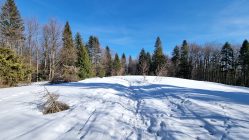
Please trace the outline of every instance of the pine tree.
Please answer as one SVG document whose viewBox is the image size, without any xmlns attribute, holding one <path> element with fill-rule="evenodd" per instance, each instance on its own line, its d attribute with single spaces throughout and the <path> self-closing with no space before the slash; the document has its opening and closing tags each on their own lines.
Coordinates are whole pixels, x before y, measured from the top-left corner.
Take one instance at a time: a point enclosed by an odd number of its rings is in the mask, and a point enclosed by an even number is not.
<svg viewBox="0 0 249 140">
<path fill-rule="evenodd" d="M 75 45 L 77 49 L 77 66 L 79 69 L 79 76 L 82 80 L 87 78 L 91 77 L 92 74 L 91 70 L 92 70 L 91 66 L 91 62 L 89 57 L 87 49 L 84 45 L 80 34 L 78 33 L 77 32 L 75 39 Z"/>
<path fill-rule="evenodd" d="M 191 68 L 189 60 L 189 47 L 186 40 L 184 40 L 181 48 L 180 62 L 179 67 L 180 71 L 179 69 L 179 76 L 183 78 L 190 79 L 191 75 Z"/>
<path fill-rule="evenodd" d="M 114 58 L 113 65 L 113 70 L 112 75 L 120 75 L 120 72 L 122 67 L 118 54 L 116 53 Z"/>
<path fill-rule="evenodd" d="M 123 52 L 121 59 L 122 70 L 120 71 L 122 71 L 122 75 L 125 75 L 127 72 L 126 57 L 124 53 Z"/>
<path fill-rule="evenodd" d="M 151 67 L 152 63 L 152 60 L 150 52 L 147 52 L 146 55 L 146 57 L 148 65 L 148 72 L 146 73 L 150 74 L 153 73 L 151 69 L 152 69 L 152 65 Z"/>
<path fill-rule="evenodd" d="M 24 40 L 24 24 L 16 5 L 14 1 L 15 0 L 7 0 L 3 6 L 2 7 L 0 17 L 0 29 L 2 37 L 2 40 L 5 45 L 12 49 L 16 49 L 19 54 L 23 53 L 22 52 L 22 44 Z"/>
<path fill-rule="evenodd" d="M 101 52 L 99 40 L 98 38 L 94 36 L 90 36 L 89 39 L 87 46 L 89 53 L 89 55 L 93 64 L 95 71 L 96 72 L 97 72 L 98 66 L 100 63 L 101 56 Z"/>
<path fill-rule="evenodd" d="M 154 53 L 152 57 L 152 69 L 154 73 L 155 74 L 156 74 L 156 70 L 157 71 L 163 67 L 165 66 L 166 62 L 166 58 L 164 54 L 163 55 L 163 50 L 162 43 L 159 37 L 157 37 L 155 45 L 155 48 Z"/>
<path fill-rule="evenodd" d="M 14 53 L 11 49 L 5 48 L 4 49 L 1 45 L 0 50 L 0 88 L 2 85 L 7 86 L 15 86 L 20 82 L 24 81 L 28 79 L 28 75 L 32 72 L 30 71 L 32 70 L 28 69 L 27 65 L 22 62 L 21 58 L 17 56 L 15 52 Z"/>
<path fill-rule="evenodd" d="M 173 64 L 174 70 L 174 76 L 178 76 L 179 74 L 178 75 L 179 69 L 178 71 L 178 66 L 180 62 L 180 50 L 178 46 L 176 46 L 173 51 L 171 60 Z"/>
<path fill-rule="evenodd" d="M 84 47 L 84 44 L 81 36 L 79 32 L 77 32 L 75 36 L 74 43 L 77 53 L 77 59 L 76 66 L 79 67 L 82 59 L 81 57 L 82 53 L 81 55 L 82 47 Z"/>
<path fill-rule="evenodd" d="M 76 67 L 77 61 L 77 52 L 73 41 L 72 34 L 70 26 L 68 22 L 66 22 L 66 24 L 64 28 L 63 35 L 63 39 L 62 37 L 63 42 L 63 46 L 61 50 L 60 56 L 60 60 L 62 65 L 62 71 L 61 75 L 62 75 L 64 81 L 67 82 L 73 82 L 78 80 L 78 74 L 77 76 L 78 70 Z M 51 80 L 54 81 L 54 80 L 55 79 Z"/>
<path fill-rule="evenodd" d="M 105 71 L 106 76 L 111 76 L 112 74 L 112 58 L 110 50 L 111 49 L 107 46 L 106 46 L 104 54 L 103 63 L 103 64 Z"/>
<path fill-rule="evenodd" d="M 71 66 L 75 66 L 77 57 L 76 49 L 75 49 L 73 41 L 71 29 L 69 23 L 70 22 L 66 22 L 66 24 L 64 28 L 63 35 L 63 46 L 61 54 L 61 61 L 63 65 Z"/>
<path fill-rule="evenodd" d="M 77 32 L 75 36 L 75 37 L 74 41 L 75 47 L 77 50 L 78 53 L 82 46 L 85 46 L 83 42 L 82 38 L 79 32 Z"/>
<path fill-rule="evenodd" d="M 148 69 L 149 71 L 149 66 L 148 62 L 147 55 L 144 49 L 142 49 L 139 55 L 139 57 L 137 67 L 137 74 L 140 75 L 147 75 Z"/>
<path fill-rule="evenodd" d="M 131 56 L 129 56 L 129 58 L 128 62 L 129 60 L 128 65 L 128 74 L 131 75 L 133 74 L 133 61 Z"/>
<path fill-rule="evenodd" d="M 233 50 L 231 46 L 227 41 L 223 47 L 222 46 L 221 53 L 221 71 L 224 73 L 223 78 L 224 76 L 223 82 L 228 83 L 227 79 L 228 77 L 229 71 L 230 73 L 233 68 L 234 57 L 233 53 L 234 54 Z"/>
<path fill-rule="evenodd" d="M 80 67 L 79 72 L 79 77 L 82 79 L 88 78 L 92 76 L 92 71 L 91 62 L 89 58 L 88 51 L 87 53 L 87 48 L 83 46 L 81 49 L 81 54 L 80 52 L 81 56 L 80 66 L 79 64 Z"/>
<path fill-rule="evenodd" d="M 239 62 L 242 68 L 243 78 L 243 84 L 247 86 L 249 86 L 249 80 L 248 78 L 249 74 L 248 76 L 249 70 L 249 43 L 246 39 L 243 43 L 241 48 L 240 49 Z"/>
</svg>

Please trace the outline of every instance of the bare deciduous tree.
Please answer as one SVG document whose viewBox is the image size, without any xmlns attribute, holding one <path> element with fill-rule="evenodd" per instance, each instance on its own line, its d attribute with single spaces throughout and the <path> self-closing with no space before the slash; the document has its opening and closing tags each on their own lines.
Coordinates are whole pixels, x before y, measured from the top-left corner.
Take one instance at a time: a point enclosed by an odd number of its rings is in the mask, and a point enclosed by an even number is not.
<svg viewBox="0 0 249 140">
<path fill-rule="evenodd" d="M 165 65 L 159 65 L 156 70 L 155 75 L 156 73 L 156 77 L 154 81 L 157 81 L 161 79 L 158 79 L 162 76 L 168 75 L 167 74 L 168 70 L 167 69 L 167 64 L 163 64 Z"/>
<path fill-rule="evenodd" d="M 147 61 L 143 61 L 141 67 L 142 72 L 144 80 L 145 82 L 146 80 L 146 76 L 148 73 L 149 69 L 149 65 Z"/>
<path fill-rule="evenodd" d="M 54 76 L 57 69 L 57 66 L 60 66 L 60 64 L 57 57 L 58 51 L 61 45 L 61 29 L 56 20 L 55 19 L 51 19 L 48 24 L 46 24 L 43 28 L 42 44 L 43 56 L 43 63 L 44 75 L 48 75 L 49 76 L 45 79 L 51 80 Z"/>
<path fill-rule="evenodd" d="M 35 58 L 36 62 L 36 81 L 38 81 L 39 65 L 39 42 L 38 37 L 39 39 L 39 25 L 38 21 L 34 18 L 27 20 L 26 27 L 27 25 L 26 38 L 27 38 L 26 42 L 29 52 L 29 61 L 30 69 L 33 65 L 33 61 Z M 31 83 L 32 77 L 30 73 L 30 77 L 29 78 Z M 33 56 L 35 53 L 35 57 Z"/>
</svg>

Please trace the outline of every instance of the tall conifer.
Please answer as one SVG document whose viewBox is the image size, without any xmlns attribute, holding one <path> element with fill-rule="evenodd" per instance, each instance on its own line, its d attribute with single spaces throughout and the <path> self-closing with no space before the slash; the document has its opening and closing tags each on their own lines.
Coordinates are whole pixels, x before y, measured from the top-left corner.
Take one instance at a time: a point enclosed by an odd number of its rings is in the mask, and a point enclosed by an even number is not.
<svg viewBox="0 0 249 140">
<path fill-rule="evenodd" d="M 61 54 L 61 61 L 63 65 L 71 66 L 75 66 L 77 60 L 75 59 L 77 59 L 76 48 L 75 49 L 72 36 L 72 32 L 70 27 L 69 22 L 66 22 L 66 24 L 64 28 L 63 35 L 63 47 L 61 51 L 62 51 Z"/>
<path fill-rule="evenodd" d="M 24 24 L 19 11 L 14 1 L 15 0 L 7 0 L 2 7 L 0 15 L 0 29 L 2 36 L 2 43 L 3 43 L 10 48 L 15 49 L 19 52 L 22 53 L 22 44 L 24 40 Z"/>
<path fill-rule="evenodd" d="M 118 54 L 116 52 L 113 62 L 113 75 L 120 75 L 120 70 L 121 72 L 122 65 L 119 58 Z"/>
<path fill-rule="evenodd" d="M 248 75 L 249 71 L 249 43 L 246 39 L 243 43 L 241 48 L 240 49 L 239 62 L 242 68 L 243 80 L 243 84 L 249 86 L 249 76 L 248 78 L 249 74 Z"/>
<path fill-rule="evenodd" d="M 157 37 L 155 45 L 155 48 L 154 53 L 152 57 L 152 69 L 155 75 L 157 73 L 155 72 L 166 64 L 166 58 L 164 54 L 163 53 L 163 49 L 161 39 L 158 37 Z"/>
<path fill-rule="evenodd" d="M 77 32 L 75 39 L 75 45 L 77 49 L 77 55 L 78 53 L 77 60 L 77 66 L 79 69 L 79 76 L 82 80 L 83 79 L 91 77 L 92 73 L 91 63 L 87 49 L 84 45 L 80 34 L 78 33 Z"/>
</svg>

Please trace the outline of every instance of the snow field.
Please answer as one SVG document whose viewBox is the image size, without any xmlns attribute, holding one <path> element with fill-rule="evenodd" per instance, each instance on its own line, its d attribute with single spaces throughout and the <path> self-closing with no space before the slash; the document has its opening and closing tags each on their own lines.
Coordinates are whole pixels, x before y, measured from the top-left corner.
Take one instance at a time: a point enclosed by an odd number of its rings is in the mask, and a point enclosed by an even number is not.
<svg viewBox="0 0 249 140">
<path fill-rule="evenodd" d="M 149 139 L 159 139 L 163 140 L 170 139 L 212 139 L 216 140 L 231 139 L 249 139 L 249 89 L 245 88 L 230 86 L 214 83 L 166 77 L 146 77 L 146 82 L 142 76 L 119 76 L 121 77 L 97 78 L 93 78 L 78 82 L 55 85 L 45 85 L 50 92 L 60 95 L 60 100 L 70 105 L 70 110 L 48 115 L 43 115 L 41 111 L 41 107 L 44 101 L 43 99 L 44 83 L 36 84 L 24 87 L 0 89 L 0 139 L 6 140 L 17 139 L 23 140 L 30 139 L 42 140 L 44 139 L 51 140 L 58 139 L 62 140 L 95 139 L 107 140 L 112 139 L 122 140 Z"/>
</svg>

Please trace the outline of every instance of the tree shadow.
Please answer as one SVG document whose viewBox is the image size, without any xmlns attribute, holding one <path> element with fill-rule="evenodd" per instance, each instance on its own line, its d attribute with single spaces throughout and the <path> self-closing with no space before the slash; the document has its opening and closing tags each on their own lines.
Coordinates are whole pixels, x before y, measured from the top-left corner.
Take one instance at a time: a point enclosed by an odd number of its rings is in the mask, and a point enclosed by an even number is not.
<svg viewBox="0 0 249 140">
<path fill-rule="evenodd" d="M 177 110 L 182 114 L 179 115 L 183 117 L 179 119 L 199 120 L 204 125 L 200 126 L 196 126 L 192 129 L 199 129 L 201 128 L 206 129 L 210 136 L 215 135 L 222 135 L 226 132 L 220 130 L 215 126 L 206 120 L 226 121 L 228 118 L 222 114 L 220 114 L 209 109 L 206 109 L 211 113 L 207 114 L 196 109 L 186 107 L 182 107 L 181 103 L 185 103 L 185 99 L 191 99 L 208 102 L 221 102 L 225 103 L 234 104 L 249 105 L 249 94 L 241 92 L 235 92 L 217 91 L 212 89 L 208 90 L 189 88 L 174 86 L 170 85 L 154 84 L 141 85 L 141 86 L 134 85 L 126 86 L 116 83 L 84 83 L 78 82 L 76 83 L 66 83 L 58 85 L 48 85 L 51 86 L 57 86 L 74 87 L 82 89 L 112 89 L 120 92 L 115 95 L 137 102 L 136 108 L 138 108 L 135 112 L 133 111 L 134 114 L 141 113 L 142 116 L 152 119 L 155 118 L 154 114 L 157 113 L 167 115 L 163 110 L 159 110 L 152 106 L 145 106 L 141 105 L 141 100 L 155 99 L 162 100 L 171 97 L 180 101 L 180 103 L 174 102 L 170 102 L 176 106 L 177 106 Z M 160 136 L 164 139 L 170 138 L 171 139 L 175 139 L 174 135 L 178 134 L 187 136 L 187 133 L 181 132 L 179 131 L 167 130 L 167 126 L 165 126 L 165 123 L 161 122 L 160 129 L 152 132 Z M 113 101 L 115 104 L 120 105 L 125 109 L 131 111 L 123 105 Z M 240 120 L 246 123 L 249 121 L 244 120 Z M 139 106 L 143 106 L 139 111 Z M 149 131 L 152 126 L 148 126 Z M 111 102 L 110 100 L 106 102 Z"/>
<path fill-rule="evenodd" d="M 120 84 L 106 83 L 91 83 L 71 82 L 73 83 L 68 83 L 53 85 L 47 85 L 50 86 L 56 86 L 75 87 L 85 89 L 99 89 L 97 88 L 104 89 L 112 89 L 120 92 L 117 96 L 123 96 L 133 100 L 143 99 L 158 98 L 165 98 L 173 94 L 176 94 L 184 96 L 191 96 L 191 98 L 199 100 L 208 101 L 225 101 L 233 103 L 248 105 L 249 105 L 249 93 L 237 92 L 228 92 L 224 91 L 208 90 L 189 88 L 175 86 L 169 85 L 153 84 L 137 86 L 127 86 L 129 87 Z M 135 91 L 137 93 L 132 93 Z"/>
</svg>

